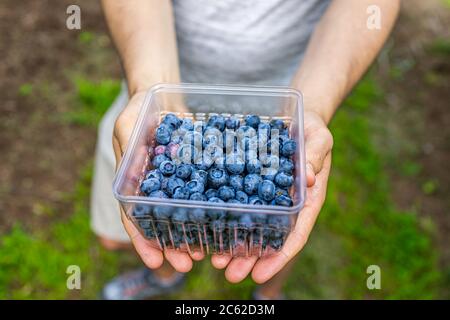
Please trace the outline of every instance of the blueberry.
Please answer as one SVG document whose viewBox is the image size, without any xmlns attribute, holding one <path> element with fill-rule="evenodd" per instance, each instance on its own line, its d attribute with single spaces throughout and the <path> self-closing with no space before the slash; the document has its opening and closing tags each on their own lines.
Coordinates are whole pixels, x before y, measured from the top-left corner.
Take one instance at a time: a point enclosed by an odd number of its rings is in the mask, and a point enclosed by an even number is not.
<svg viewBox="0 0 450 320">
<path fill-rule="evenodd" d="M 139 226 L 144 229 L 148 229 L 152 227 L 151 220 L 149 219 L 140 219 L 137 221 Z"/>
<path fill-rule="evenodd" d="M 285 123 L 280 119 L 273 119 L 272 121 L 271 119 L 270 125 L 272 128 L 273 129 L 281 130 L 285 128 Z"/>
<path fill-rule="evenodd" d="M 203 148 L 207 148 L 209 146 L 218 146 L 222 148 L 223 146 L 223 133 L 216 128 L 214 127 L 207 127 L 204 133 L 203 134 Z"/>
<path fill-rule="evenodd" d="M 275 196 L 282 196 L 280 195 L 288 196 L 289 194 L 287 189 L 277 187 L 275 192 Z"/>
<path fill-rule="evenodd" d="M 156 179 L 161 180 L 163 176 L 159 170 L 160 169 L 156 169 L 152 170 L 148 172 L 147 173 L 145 177 L 145 179 L 155 178 Z"/>
<path fill-rule="evenodd" d="M 223 116 L 219 115 L 214 115 L 210 117 L 207 124 L 208 126 L 217 128 L 218 130 L 223 131 L 225 127 L 225 119 Z"/>
<path fill-rule="evenodd" d="M 223 133 L 223 146 L 226 152 L 229 153 L 234 151 L 236 147 L 236 133 L 233 131 L 229 129 L 226 129 Z"/>
<path fill-rule="evenodd" d="M 140 188 L 143 193 L 147 195 L 154 191 L 159 190 L 161 186 L 160 180 L 155 178 L 150 178 L 145 180 L 141 183 L 141 184 Z"/>
<path fill-rule="evenodd" d="M 289 132 L 287 128 L 285 128 L 280 130 L 279 131 L 279 135 L 285 137 L 289 137 Z"/>
<path fill-rule="evenodd" d="M 195 192 L 190 195 L 189 200 L 200 201 L 207 201 L 207 197 L 203 194 L 199 192 Z"/>
<path fill-rule="evenodd" d="M 238 118 L 233 116 L 230 117 L 225 120 L 225 125 L 227 129 L 235 130 L 240 126 L 240 122 Z"/>
<path fill-rule="evenodd" d="M 234 154 L 227 155 L 225 159 L 225 164 L 226 168 L 230 174 L 240 174 L 244 172 L 245 168 L 245 164 L 241 157 L 240 158 L 237 154 L 233 153 Z"/>
<path fill-rule="evenodd" d="M 276 175 L 274 180 L 276 184 L 280 187 L 289 187 L 293 185 L 294 179 L 292 175 L 287 174 L 283 172 L 281 172 Z"/>
<path fill-rule="evenodd" d="M 150 214 L 151 212 L 151 207 L 147 205 L 140 204 L 136 204 L 133 210 L 133 216 L 138 217 L 146 216 Z"/>
<path fill-rule="evenodd" d="M 188 188 L 186 187 L 177 187 L 173 193 L 173 199 L 188 200 L 190 195 L 190 192 Z"/>
<path fill-rule="evenodd" d="M 237 130 L 236 131 L 236 136 L 238 140 L 242 139 L 244 137 L 249 137 L 249 138 L 257 136 L 257 134 L 256 130 L 252 127 L 245 125 L 246 126 L 242 126 Z"/>
<path fill-rule="evenodd" d="M 218 189 L 218 193 L 219 197 L 220 198 L 225 201 L 232 199 L 235 197 L 235 191 L 232 187 L 228 186 L 222 186 Z"/>
<path fill-rule="evenodd" d="M 251 174 L 251 173 L 260 174 L 261 172 L 261 164 L 260 160 L 259 160 L 255 158 L 248 160 L 248 161 L 246 165 L 247 172 Z"/>
<path fill-rule="evenodd" d="M 286 157 L 288 157 L 294 155 L 296 150 L 297 145 L 295 141 L 291 139 L 287 139 L 289 140 L 284 141 L 281 146 L 281 154 Z"/>
<path fill-rule="evenodd" d="M 254 196 L 250 196 L 248 200 L 248 204 L 257 205 L 264 205 L 268 204 L 263 200 L 261 199 L 256 195 L 252 195 Z"/>
<path fill-rule="evenodd" d="M 169 198 L 169 196 L 164 192 L 160 190 L 155 191 L 151 192 L 148 196 L 150 197 L 157 198 Z"/>
<path fill-rule="evenodd" d="M 263 180 L 262 183 L 259 184 L 258 189 L 258 196 L 265 201 L 270 201 L 275 198 L 275 193 L 276 189 L 275 185 L 272 181 L 268 180 Z"/>
<path fill-rule="evenodd" d="M 244 191 L 249 195 L 251 195 L 257 193 L 258 187 L 258 185 L 262 182 L 262 178 L 259 175 L 255 174 L 250 174 L 244 177 Z"/>
<path fill-rule="evenodd" d="M 195 180 L 191 180 L 185 184 L 191 194 L 199 192 L 199 193 L 203 193 L 205 188 L 205 186 L 201 181 L 197 180 L 193 179 Z"/>
<path fill-rule="evenodd" d="M 280 143 L 279 139 L 275 139 L 273 136 L 267 143 L 267 151 L 273 154 L 279 154 L 280 147 Z"/>
<path fill-rule="evenodd" d="M 220 220 L 215 220 L 211 222 L 210 227 L 211 230 L 215 230 L 217 232 L 223 232 L 225 228 L 225 224 L 223 220 L 222 219 Z"/>
<path fill-rule="evenodd" d="M 270 132 L 271 128 L 270 124 L 261 122 L 258 126 L 258 133 L 260 133 L 264 134 L 268 136 L 270 136 Z"/>
<path fill-rule="evenodd" d="M 248 203 L 248 195 L 243 191 L 237 191 L 236 194 L 235 199 L 241 203 L 246 204 Z"/>
<path fill-rule="evenodd" d="M 243 177 L 240 175 L 231 175 L 229 179 L 229 185 L 234 188 L 235 191 L 238 191 L 243 190 Z"/>
<path fill-rule="evenodd" d="M 173 130 L 171 131 L 178 129 L 180 126 L 182 122 L 176 115 L 172 113 L 167 113 L 169 114 L 165 115 L 162 121 L 162 123 L 168 126 Z"/>
<path fill-rule="evenodd" d="M 218 191 L 215 189 L 208 189 L 205 193 L 205 195 L 207 198 L 208 199 L 215 197 L 218 197 Z"/>
<path fill-rule="evenodd" d="M 270 168 L 266 168 L 262 169 L 262 175 L 261 175 L 264 180 L 267 180 L 274 181 L 276 174 L 277 176 L 278 171 L 276 169 Z"/>
<path fill-rule="evenodd" d="M 174 162 L 169 160 L 166 160 L 162 162 L 159 167 L 160 172 L 164 175 L 167 176 L 174 174 L 176 170 L 176 166 Z"/>
<path fill-rule="evenodd" d="M 278 156 L 274 155 L 262 155 L 260 158 L 261 163 L 264 168 L 269 168 L 277 170 L 279 169 L 279 163 L 280 161 Z"/>
<path fill-rule="evenodd" d="M 246 125 L 254 128 L 255 129 L 257 129 L 260 123 L 260 119 L 259 116 L 255 115 L 247 115 L 245 118 L 245 123 Z"/>
<path fill-rule="evenodd" d="M 192 166 L 193 165 L 189 164 L 182 163 L 177 166 L 176 173 L 175 173 L 177 177 L 178 177 L 185 180 L 189 178 L 192 172 Z"/>
<path fill-rule="evenodd" d="M 257 137 L 259 145 L 259 146 L 263 146 L 263 145 L 267 146 L 268 142 L 270 139 L 270 126 L 266 124 L 260 124 L 258 131 L 258 135 Z M 267 126 L 268 128 L 264 127 Z"/>
<path fill-rule="evenodd" d="M 208 216 L 212 221 L 220 219 L 223 219 L 225 215 L 225 213 L 223 210 L 217 209 L 212 209 L 212 208 L 208 210 L 207 214 Z M 225 202 L 221 199 L 216 197 L 213 197 L 208 199 L 208 202 L 215 203 L 223 204 Z"/>
<path fill-rule="evenodd" d="M 185 183 L 182 179 L 175 177 L 177 176 L 172 176 L 167 180 L 167 184 L 163 190 L 168 194 L 170 195 L 174 195 L 175 190 L 180 187 L 185 187 Z"/>
<path fill-rule="evenodd" d="M 267 222 L 270 225 L 279 228 L 289 228 L 290 226 L 290 217 L 287 215 L 277 214 L 273 214 L 268 217 Z"/>
<path fill-rule="evenodd" d="M 209 155 L 205 152 L 207 150 L 205 150 L 203 156 L 202 158 L 197 160 L 195 166 L 198 170 L 202 170 L 207 171 L 214 163 L 214 159 Z"/>
<path fill-rule="evenodd" d="M 273 249 L 278 250 L 283 246 L 283 240 L 282 238 L 278 238 L 276 239 L 271 239 L 269 240 L 269 244 Z"/>
<path fill-rule="evenodd" d="M 281 157 L 280 159 L 279 170 L 280 172 L 284 172 L 289 174 L 293 174 L 292 173 L 294 169 L 294 165 L 293 161 L 285 157 Z"/>
<path fill-rule="evenodd" d="M 190 178 L 192 180 L 197 180 L 205 185 L 207 184 L 208 174 L 206 171 L 202 170 L 193 170 L 191 175 Z"/>
<path fill-rule="evenodd" d="M 154 153 L 155 157 L 156 155 L 165 154 L 165 152 L 166 146 L 164 145 L 159 145 L 154 148 Z"/>
<path fill-rule="evenodd" d="M 280 195 L 275 197 L 275 204 L 278 205 L 282 206 L 286 206 L 288 207 L 293 205 L 293 202 L 291 198 L 287 195 Z"/>
<path fill-rule="evenodd" d="M 177 144 L 178 145 L 182 143 L 183 142 L 184 134 L 178 130 L 172 132 L 171 139 L 169 143 Z"/>
<path fill-rule="evenodd" d="M 265 214 L 256 214 L 256 213 L 252 215 L 252 220 L 254 224 L 264 225 L 266 223 L 267 219 L 267 215 Z"/>
<path fill-rule="evenodd" d="M 160 166 L 160 165 L 162 162 L 170 160 L 166 155 L 162 154 L 156 156 L 152 159 L 152 163 L 153 167 L 158 169 Z"/>
<path fill-rule="evenodd" d="M 171 159 L 175 159 L 177 155 L 177 151 L 180 146 L 178 146 L 180 145 L 173 142 L 170 142 L 166 147 L 165 151 L 165 155 L 169 158 Z"/>
<path fill-rule="evenodd" d="M 240 216 L 239 223 L 240 225 L 245 228 L 250 229 L 253 227 L 253 222 L 250 214 L 243 214 Z"/>
<path fill-rule="evenodd" d="M 172 211 L 171 207 L 165 206 L 155 206 L 153 210 L 153 212 L 155 219 L 160 221 L 169 219 L 171 215 L 171 211 Z"/>
<path fill-rule="evenodd" d="M 189 218 L 192 222 L 197 223 L 205 223 L 207 219 L 206 218 L 206 214 L 204 209 L 198 208 L 193 208 L 189 213 Z"/>
<path fill-rule="evenodd" d="M 188 118 L 184 118 L 182 121 L 180 128 L 186 131 L 190 131 L 194 130 L 194 125 L 192 120 Z"/>
<path fill-rule="evenodd" d="M 226 203 L 241 204 L 241 203 L 239 200 L 235 199 L 230 199 L 226 201 L 228 202 Z"/>
<path fill-rule="evenodd" d="M 222 156 L 218 157 L 217 157 L 214 162 L 214 166 L 219 169 L 225 169 L 226 165 L 225 167 L 225 158 Z"/>
<path fill-rule="evenodd" d="M 182 144 L 182 145 L 178 147 L 176 154 L 175 160 L 179 163 L 191 164 L 196 163 L 201 154 L 195 146 L 188 144 Z"/>
<path fill-rule="evenodd" d="M 237 140 L 239 149 L 246 152 L 250 151 L 254 151 L 258 150 L 258 137 L 254 136 L 255 137 L 249 137 L 246 136 L 242 137 Z"/>
<path fill-rule="evenodd" d="M 183 144 L 188 144 L 193 145 L 197 147 L 201 147 L 203 138 L 202 134 L 196 131 L 190 131 L 186 133 L 183 139 Z"/>
<path fill-rule="evenodd" d="M 223 169 L 215 168 L 213 168 L 209 170 L 208 175 L 208 182 L 212 188 L 218 188 L 223 185 L 226 185 L 228 181 L 228 176 L 227 172 Z"/>
<path fill-rule="evenodd" d="M 177 208 L 173 214 L 172 217 L 172 219 L 174 222 L 183 223 L 188 221 L 188 217 L 187 214 L 188 210 L 184 208 Z M 181 229 L 180 231 L 182 231 Z"/>
<path fill-rule="evenodd" d="M 152 229 L 154 228 L 149 228 L 151 229 L 146 229 L 145 232 L 145 237 L 148 239 L 152 239 L 156 238 L 156 234 L 154 230 Z"/>
<path fill-rule="evenodd" d="M 171 138 L 171 135 L 172 131 L 170 127 L 164 124 L 161 124 L 156 130 L 155 137 L 158 144 L 166 145 L 170 142 Z"/>
</svg>

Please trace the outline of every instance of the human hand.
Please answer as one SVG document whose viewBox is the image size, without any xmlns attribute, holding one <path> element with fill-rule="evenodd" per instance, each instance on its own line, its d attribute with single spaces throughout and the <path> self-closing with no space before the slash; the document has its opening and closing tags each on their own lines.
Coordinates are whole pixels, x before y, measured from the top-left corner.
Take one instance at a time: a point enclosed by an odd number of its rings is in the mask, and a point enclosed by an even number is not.
<svg viewBox="0 0 450 320">
<path fill-rule="evenodd" d="M 204 255 L 199 252 L 193 253 L 192 255 L 172 249 L 165 249 L 164 252 L 153 246 L 151 242 L 143 237 L 136 227 L 127 217 L 121 207 L 121 217 L 124 227 L 130 238 L 135 249 L 146 266 L 152 269 L 157 269 L 162 265 L 165 259 L 171 264 L 176 271 L 181 272 L 187 272 L 191 270 L 193 264 L 192 260 L 202 260 Z M 113 146 L 117 164 L 119 164 L 127 145 L 140 111 L 140 109 L 145 98 L 146 91 L 140 91 L 133 95 L 128 104 L 116 120 L 113 137 Z"/>
<path fill-rule="evenodd" d="M 306 243 L 321 209 L 325 199 L 327 184 L 331 166 L 331 151 L 333 143 L 333 138 L 324 121 L 317 113 L 310 111 L 305 111 L 304 119 L 305 121 L 305 140 L 307 188 L 306 202 L 299 214 L 294 228 L 287 238 L 284 245 L 280 251 L 271 256 L 259 258 L 255 256 L 249 257 L 234 257 L 223 255 L 213 255 L 211 259 L 213 266 L 219 269 L 226 268 L 225 275 L 226 279 L 233 283 L 237 283 L 245 279 L 251 271 L 253 280 L 257 283 L 263 283 L 269 280 L 276 274 L 291 260 L 300 252 Z"/>
</svg>

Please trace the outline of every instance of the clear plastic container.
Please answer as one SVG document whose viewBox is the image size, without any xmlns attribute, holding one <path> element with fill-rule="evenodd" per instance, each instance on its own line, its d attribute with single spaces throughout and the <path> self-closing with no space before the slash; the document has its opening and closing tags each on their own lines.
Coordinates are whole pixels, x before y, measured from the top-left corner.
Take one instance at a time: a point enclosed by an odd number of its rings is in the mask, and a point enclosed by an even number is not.
<svg viewBox="0 0 450 320">
<path fill-rule="evenodd" d="M 229 254 L 235 256 L 263 256 L 280 250 L 296 219 L 305 201 L 306 189 L 302 97 L 300 92 L 291 88 L 279 87 L 235 86 L 184 84 L 159 84 L 150 89 L 141 108 L 140 114 L 113 183 L 113 192 L 128 217 L 151 243 L 162 250 L 172 248 L 189 252 L 201 251 L 206 254 Z M 162 118 L 166 113 L 173 113 L 182 118 L 190 118 L 196 120 L 207 120 L 209 116 L 216 114 L 227 116 L 234 115 L 241 119 L 248 114 L 255 114 L 260 116 L 263 123 L 272 119 L 282 119 L 288 126 L 289 136 L 297 142 L 297 151 L 293 158 L 294 165 L 294 183 L 289 192 L 294 204 L 290 207 L 267 205 L 257 205 L 226 203 L 214 203 L 201 201 L 149 198 L 141 195 L 139 187 L 147 171 L 152 169 L 151 158 L 156 143 L 154 133 Z M 177 217 L 194 215 L 198 211 L 210 218 L 202 221 L 186 220 L 178 221 Z M 238 218 L 245 214 L 251 215 L 251 223 L 241 223 Z M 278 222 L 288 220 L 287 224 Z M 221 216 L 219 220 L 213 218 Z"/>
</svg>

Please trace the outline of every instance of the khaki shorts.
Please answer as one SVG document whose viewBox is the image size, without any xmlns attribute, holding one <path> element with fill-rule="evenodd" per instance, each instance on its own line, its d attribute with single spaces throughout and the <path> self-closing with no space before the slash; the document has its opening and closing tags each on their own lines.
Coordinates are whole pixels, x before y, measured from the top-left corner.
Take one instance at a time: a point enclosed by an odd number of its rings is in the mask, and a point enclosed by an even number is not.
<svg viewBox="0 0 450 320">
<path fill-rule="evenodd" d="M 101 121 L 98 131 L 98 136 L 95 157 L 94 172 L 91 197 L 91 227 L 96 235 L 109 239 L 124 242 L 129 242 L 130 240 L 122 224 L 120 216 L 119 204 L 113 195 L 112 188 L 112 184 L 115 173 L 115 167 L 116 163 L 112 145 L 112 139 L 115 120 L 126 105 L 128 101 L 127 87 L 123 84 L 121 92 Z"/>
</svg>

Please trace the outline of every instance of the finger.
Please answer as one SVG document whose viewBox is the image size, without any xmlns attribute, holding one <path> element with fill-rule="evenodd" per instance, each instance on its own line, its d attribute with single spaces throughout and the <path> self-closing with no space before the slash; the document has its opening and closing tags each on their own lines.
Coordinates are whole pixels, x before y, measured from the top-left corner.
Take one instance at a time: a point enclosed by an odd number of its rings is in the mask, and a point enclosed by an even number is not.
<svg viewBox="0 0 450 320">
<path fill-rule="evenodd" d="M 311 187 L 315 184 L 316 180 L 316 177 L 313 166 L 309 163 L 307 163 L 306 166 L 306 173 L 307 183 L 307 187 Z"/>
<path fill-rule="evenodd" d="M 205 254 L 199 251 L 195 251 L 195 252 L 190 253 L 190 257 L 194 260 L 196 261 L 200 261 L 204 259 L 205 255 Z"/>
<path fill-rule="evenodd" d="M 250 257 L 236 257 L 231 260 L 227 267 L 225 272 L 225 276 L 228 281 L 232 283 L 238 283 L 245 279 L 252 270 L 258 258 L 257 256 L 252 256 Z"/>
<path fill-rule="evenodd" d="M 132 97 L 127 105 L 116 120 L 113 134 L 119 143 L 120 148 L 122 153 L 126 149 L 126 145 L 132 133 L 134 126 L 136 122 L 143 102 L 145 98 L 146 92 L 141 92 L 136 94 Z"/>
<path fill-rule="evenodd" d="M 331 153 L 325 158 L 322 171 L 317 176 L 315 186 L 308 188 L 307 201 L 304 207 L 299 214 L 294 228 L 287 238 L 285 243 L 281 251 L 273 255 L 259 259 L 253 268 L 252 275 L 253 280 L 257 283 L 263 283 L 269 280 L 283 268 L 298 252 L 302 250 L 307 241 L 325 199 L 327 185 L 329 173 L 331 166 Z"/>
<path fill-rule="evenodd" d="M 160 249 L 153 246 L 151 242 L 144 238 L 134 225 L 122 212 L 122 221 L 126 231 L 129 236 L 136 251 L 146 266 L 151 269 L 156 269 L 160 267 L 163 263 L 163 255 Z"/>
<path fill-rule="evenodd" d="M 232 258 L 232 256 L 228 255 L 212 255 L 211 260 L 212 265 L 217 269 L 223 269 L 228 265 Z"/>
<path fill-rule="evenodd" d="M 311 169 L 316 174 L 321 171 L 323 166 L 323 162 L 325 158 L 331 150 L 333 143 L 333 139 L 331 134 L 329 130 L 325 127 L 321 127 L 308 134 L 305 140 L 305 145 L 306 161 L 309 166 L 311 175 Z"/>
<path fill-rule="evenodd" d="M 166 259 L 172 266 L 176 271 L 184 273 L 188 272 L 192 269 L 193 265 L 192 259 L 190 258 L 189 254 L 172 249 L 165 249 L 164 251 L 164 255 Z"/>
</svg>

